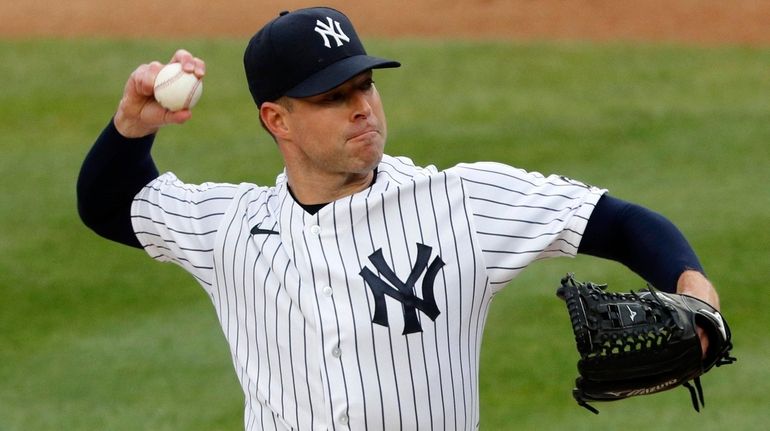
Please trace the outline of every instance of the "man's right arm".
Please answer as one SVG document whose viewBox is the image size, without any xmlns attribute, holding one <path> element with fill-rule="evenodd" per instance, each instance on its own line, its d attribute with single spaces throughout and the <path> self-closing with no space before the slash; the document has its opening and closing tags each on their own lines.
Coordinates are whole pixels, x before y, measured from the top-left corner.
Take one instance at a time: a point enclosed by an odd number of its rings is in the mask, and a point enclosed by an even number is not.
<svg viewBox="0 0 770 431">
<path fill-rule="evenodd" d="M 109 125 L 104 129 L 87 155 L 80 171 L 77 184 L 77 199 L 78 211 L 82 221 L 99 235 L 111 240 L 134 247 L 142 248 L 132 229 L 130 210 L 134 196 L 146 185 L 158 176 L 158 171 L 150 155 L 154 134 L 139 138 L 125 138 L 116 129 L 113 120 Z"/>
<path fill-rule="evenodd" d="M 77 186 L 78 211 L 83 222 L 101 236 L 134 247 L 142 247 L 133 232 L 130 210 L 134 196 L 146 185 L 159 175 L 150 155 L 150 151 L 156 131 L 168 124 L 181 124 L 190 119 L 191 113 L 188 109 L 172 112 L 162 107 L 154 98 L 154 84 L 155 78 L 164 65 L 158 61 L 138 66 L 130 76 L 125 85 L 123 95 L 114 118 L 99 137 L 86 158 L 81 169 Z M 185 50 L 178 50 L 170 61 L 181 63 L 184 70 L 202 78 L 205 73 L 205 63 Z"/>
</svg>

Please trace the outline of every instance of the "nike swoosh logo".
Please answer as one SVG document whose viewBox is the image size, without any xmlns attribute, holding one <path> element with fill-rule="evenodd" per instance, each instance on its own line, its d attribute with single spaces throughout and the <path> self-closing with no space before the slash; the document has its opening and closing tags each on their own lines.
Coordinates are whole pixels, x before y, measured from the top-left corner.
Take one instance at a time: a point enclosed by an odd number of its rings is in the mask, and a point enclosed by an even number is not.
<svg viewBox="0 0 770 431">
<path fill-rule="evenodd" d="M 258 226 L 254 226 L 251 230 L 251 234 L 254 235 L 263 234 L 267 235 L 272 234 L 279 234 L 279 232 L 274 230 L 268 229 L 264 229 L 257 225 Z"/>
</svg>

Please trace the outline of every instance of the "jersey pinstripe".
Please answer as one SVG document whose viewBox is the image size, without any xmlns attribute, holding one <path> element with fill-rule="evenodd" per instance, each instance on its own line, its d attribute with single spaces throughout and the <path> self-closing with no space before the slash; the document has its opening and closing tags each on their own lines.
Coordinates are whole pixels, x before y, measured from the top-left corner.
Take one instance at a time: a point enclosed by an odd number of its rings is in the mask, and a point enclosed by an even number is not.
<svg viewBox="0 0 770 431">
<path fill-rule="evenodd" d="M 190 272 L 210 296 L 232 354 L 234 367 L 246 397 L 244 421 L 246 430 L 386 430 L 471 430 L 479 428 L 478 384 L 479 347 L 491 298 L 524 268 L 540 258 L 575 255 L 587 220 L 603 191 L 559 176 L 547 177 L 495 163 L 461 164 L 444 171 L 416 166 L 408 159 L 385 156 L 378 169 L 378 176 L 372 187 L 327 205 L 312 216 L 292 199 L 282 173 L 273 187 L 208 183 L 196 186 L 182 183 L 171 172 L 161 176 L 138 193 L 132 207 L 132 221 L 138 238 L 153 259 L 175 262 Z"/>
</svg>

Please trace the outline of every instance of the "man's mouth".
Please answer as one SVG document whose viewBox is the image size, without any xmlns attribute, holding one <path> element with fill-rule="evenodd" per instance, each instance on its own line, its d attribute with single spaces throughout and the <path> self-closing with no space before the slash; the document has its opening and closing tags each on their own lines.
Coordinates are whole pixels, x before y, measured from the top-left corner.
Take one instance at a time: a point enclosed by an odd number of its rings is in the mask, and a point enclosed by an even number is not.
<svg viewBox="0 0 770 431">
<path fill-rule="evenodd" d="M 348 139 L 351 140 L 366 138 L 372 137 L 373 136 L 379 134 L 378 130 L 374 128 L 368 128 L 358 132 L 357 132 L 351 135 Z"/>
</svg>

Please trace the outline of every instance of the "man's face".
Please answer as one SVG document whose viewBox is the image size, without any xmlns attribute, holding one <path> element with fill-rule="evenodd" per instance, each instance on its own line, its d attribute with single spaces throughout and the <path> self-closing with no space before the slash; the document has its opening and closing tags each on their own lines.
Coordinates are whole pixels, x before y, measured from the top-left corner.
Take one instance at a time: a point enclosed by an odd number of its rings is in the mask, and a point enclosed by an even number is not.
<svg viewBox="0 0 770 431">
<path fill-rule="evenodd" d="M 294 161 L 302 165 L 302 170 L 312 170 L 316 173 L 343 174 L 367 174 L 375 168 L 381 159 L 383 153 L 387 132 L 386 120 L 379 94 L 374 86 L 371 70 L 358 75 L 326 93 L 306 98 L 290 99 L 286 120 L 291 135 L 290 144 L 294 146 L 297 154 Z"/>
</svg>

